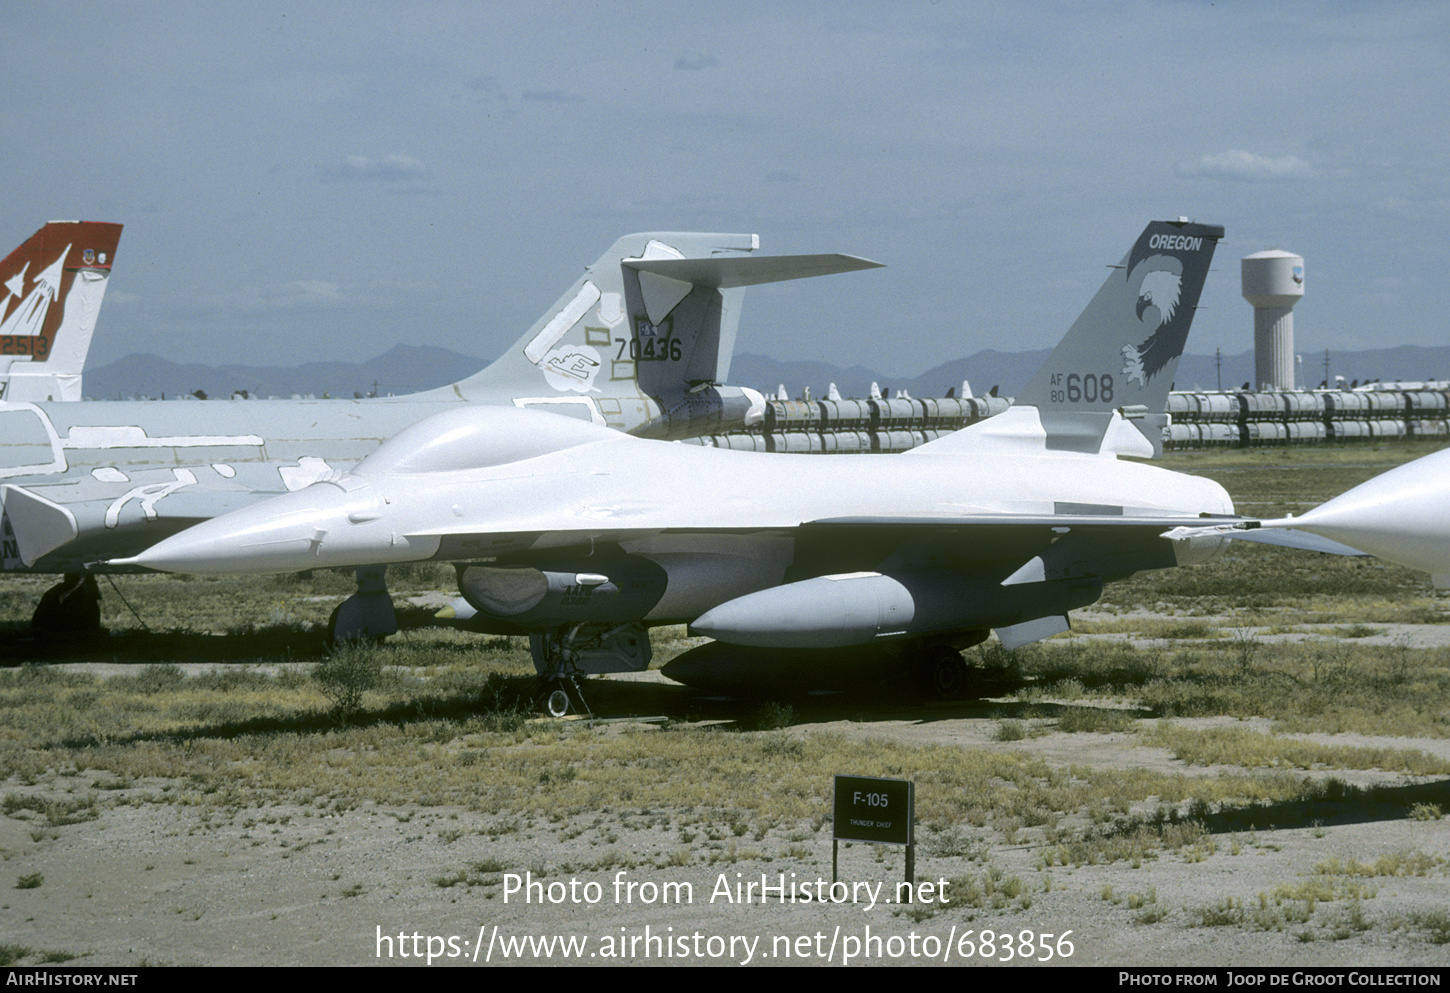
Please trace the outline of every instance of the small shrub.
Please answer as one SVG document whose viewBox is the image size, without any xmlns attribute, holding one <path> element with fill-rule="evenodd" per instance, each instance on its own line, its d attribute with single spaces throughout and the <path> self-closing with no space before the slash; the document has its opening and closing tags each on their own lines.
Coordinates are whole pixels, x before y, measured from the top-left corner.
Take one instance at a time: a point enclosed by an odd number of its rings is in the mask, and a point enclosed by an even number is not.
<svg viewBox="0 0 1450 993">
<path fill-rule="evenodd" d="M 796 718 L 796 713 L 791 706 L 772 700 L 764 703 L 753 713 L 751 723 L 755 730 L 776 730 L 790 726 Z"/>
<path fill-rule="evenodd" d="M 1026 727 L 1022 721 L 1014 720 L 1005 720 L 999 723 L 994 738 L 1000 742 L 1006 742 L 1024 740 L 1027 736 Z"/>
<path fill-rule="evenodd" d="M 111 681 L 113 686 L 126 689 L 145 695 L 152 695 L 176 689 L 186 680 L 185 672 L 176 664 L 152 664 L 145 667 L 133 675 L 117 677 Z"/>
<path fill-rule="evenodd" d="M 989 846 L 982 840 L 971 836 L 959 826 L 954 825 L 932 835 L 927 842 L 926 850 L 929 855 L 940 857 L 964 857 L 975 860 L 984 860 L 989 852 Z"/>
<path fill-rule="evenodd" d="M 1445 944 L 1450 943 L 1450 914 L 1440 908 L 1436 910 L 1409 914 L 1410 922 L 1422 931 L 1429 942 L 1433 944 Z"/>
<path fill-rule="evenodd" d="M 328 659 L 317 665 L 313 672 L 313 677 L 325 695 L 333 704 L 333 713 L 345 723 L 360 711 L 364 694 L 379 683 L 382 673 L 382 666 L 378 651 L 373 646 L 353 644 L 338 647 Z"/>
<path fill-rule="evenodd" d="M 26 946 L 12 943 L 0 944 L 0 967 L 11 966 L 32 953 L 32 949 Z"/>
</svg>

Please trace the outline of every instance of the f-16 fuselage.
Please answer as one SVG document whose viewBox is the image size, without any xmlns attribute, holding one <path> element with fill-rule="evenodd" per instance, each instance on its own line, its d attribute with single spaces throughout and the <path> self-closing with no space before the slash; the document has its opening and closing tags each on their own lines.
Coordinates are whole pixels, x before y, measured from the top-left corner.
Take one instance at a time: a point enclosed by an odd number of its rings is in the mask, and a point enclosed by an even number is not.
<svg viewBox="0 0 1450 993">
<path fill-rule="evenodd" d="M 1060 452 L 949 454 L 837 458 L 732 452 L 637 439 L 533 411 L 476 408 L 442 414 L 410 427 L 342 476 L 199 525 L 122 564 L 193 573 L 269 573 L 434 559 L 458 563 L 460 590 L 476 612 L 471 626 L 495 633 L 532 633 L 540 643 L 535 654 L 577 673 L 643 667 L 649 659 L 644 627 L 680 622 L 732 646 L 774 649 L 880 646 L 896 641 L 966 647 L 996 628 L 1007 640 L 1017 628 L 1027 641 L 1048 632 L 1032 623 L 1093 603 L 1107 580 L 1206 558 L 1222 544 L 1220 536 L 1173 543 L 1162 534 L 1234 511 L 1227 493 L 1211 480 L 1111 458 Z"/>
</svg>

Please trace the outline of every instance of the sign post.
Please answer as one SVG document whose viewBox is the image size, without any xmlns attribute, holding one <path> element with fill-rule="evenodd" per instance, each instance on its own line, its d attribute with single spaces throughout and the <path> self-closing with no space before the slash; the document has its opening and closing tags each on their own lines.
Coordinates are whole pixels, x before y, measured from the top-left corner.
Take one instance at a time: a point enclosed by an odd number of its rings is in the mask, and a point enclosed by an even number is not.
<svg viewBox="0 0 1450 993">
<path fill-rule="evenodd" d="M 835 787 L 833 809 L 833 885 L 838 879 L 839 841 L 844 840 L 905 846 L 905 876 L 909 892 L 914 883 L 914 785 L 912 781 L 841 775 L 834 776 Z"/>
</svg>

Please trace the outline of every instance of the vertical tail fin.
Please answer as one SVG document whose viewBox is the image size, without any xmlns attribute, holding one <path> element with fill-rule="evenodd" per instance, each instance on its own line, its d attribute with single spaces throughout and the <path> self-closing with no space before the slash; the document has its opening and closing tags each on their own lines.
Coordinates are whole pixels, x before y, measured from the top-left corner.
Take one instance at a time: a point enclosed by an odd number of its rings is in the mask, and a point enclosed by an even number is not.
<svg viewBox="0 0 1450 993">
<path fill-rule="evenodd" d="M 741 427 L 763 414 L 763 399 L 756 392 L 722 385 L 728 374 L 746 285 L 878 267 L 878 263 L 843 255 L 759 256 L 756 235 L 655 232 L 621 237 L 501 358 L 477 374 L 442 392 L 473 401 L 507 402 L 571 413 L 642 435 L 671 438 Z"/>
<path fill-rule="evenodd" d="M 121 233 L 121 224 L 52 220 L 0 262 L 0 399 L 11 401 L 81 400 L 81 375 Z"/>
<path fill-rule="evenodd" d="M 1224 236 L 1224 228 L 1181 220 L 1150 223 L 1007 413 L 915 450 L 940 450 L 1002 444 L 1091 453 L 1150 455 L 1161 452 L 1161 431 L 1135 426 L 1162 414 L 1218 241 Z"/>
</svg>

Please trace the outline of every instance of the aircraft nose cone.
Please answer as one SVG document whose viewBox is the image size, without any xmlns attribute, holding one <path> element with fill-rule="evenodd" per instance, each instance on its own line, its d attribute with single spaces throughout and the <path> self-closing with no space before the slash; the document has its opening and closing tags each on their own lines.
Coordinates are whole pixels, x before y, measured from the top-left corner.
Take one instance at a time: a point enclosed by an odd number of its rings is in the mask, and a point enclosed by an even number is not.
<svg viewBox="0 0 1450 993">
<path fill-rule="evenodd" d="M 320 559 L 319 552 L 328 535 L 348 525 L 348 513 L 358 501 L 331 483 L 319 483 L 204 522 L 164 540 L 127 562 L 165 571 L 201 574 L 273 573 L 298 571 L 332 564 Z"/>
<path fill-rule="evenodd" d="M 397 532 L 403 514 L 369 483 L 345 477 L 339 482 L 322 482 L 213 519 L 167 538 L 132 559 L 114 560 L 113 565 L 137 565 L 165 571 L 210 575 L 284 573 L 319 568 L 346 567 L 428 559 L 438 550 L 438 537 L 409 538 Z"/>
</svg>

